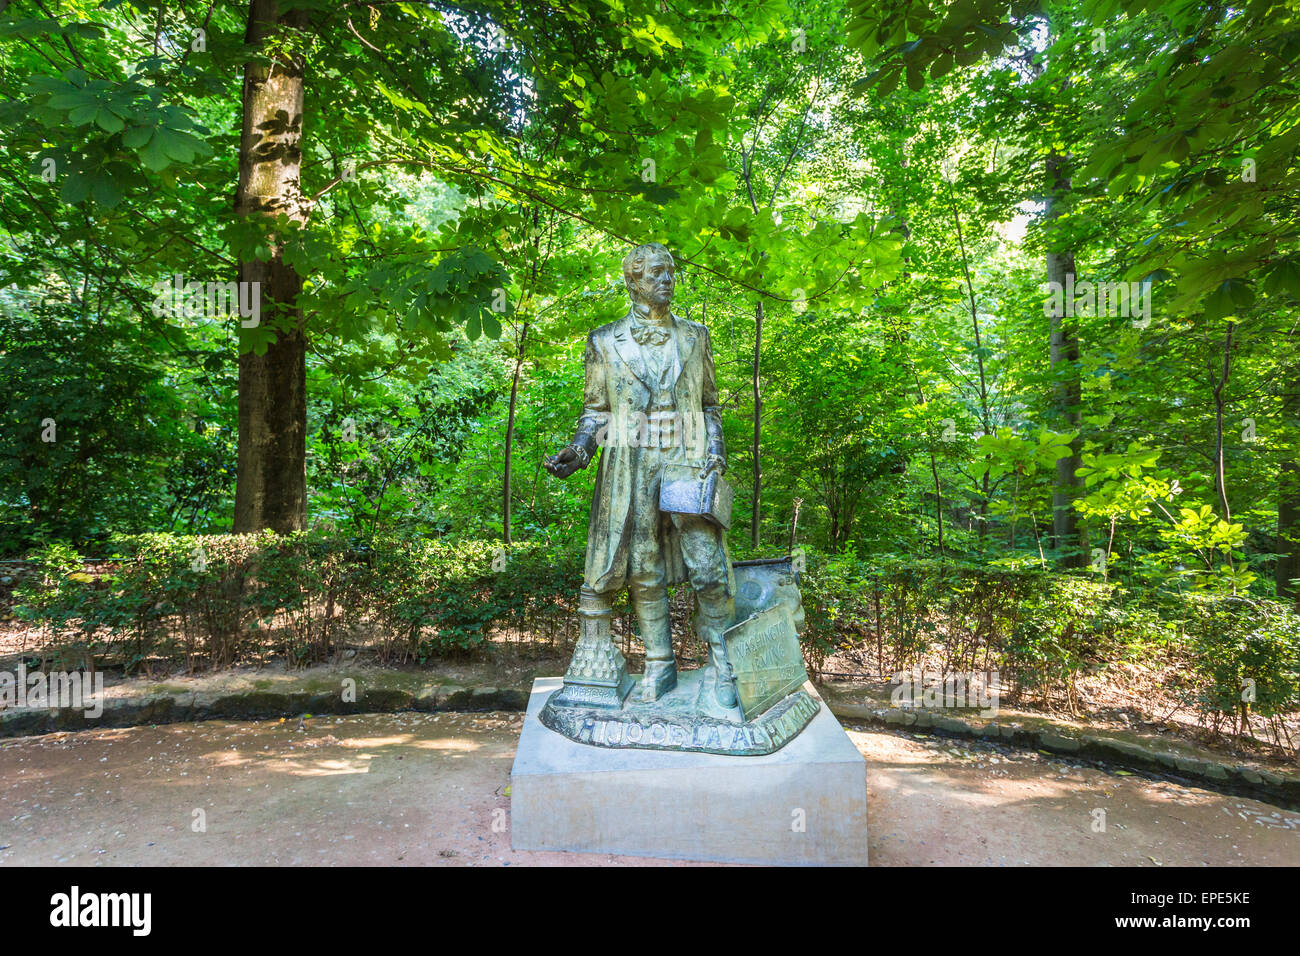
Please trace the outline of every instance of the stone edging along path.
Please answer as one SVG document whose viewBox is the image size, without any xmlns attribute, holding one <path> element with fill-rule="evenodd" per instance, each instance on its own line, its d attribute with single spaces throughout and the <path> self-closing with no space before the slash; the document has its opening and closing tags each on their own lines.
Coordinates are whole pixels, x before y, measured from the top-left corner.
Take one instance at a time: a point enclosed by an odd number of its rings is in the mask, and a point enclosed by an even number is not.
<svg viewBox="0 0 1300 956">
<path fill-rule="evenodd" d="M 99 717 L 88 717 L 81 709 L 28 707 L 0 711 L 0 738 L 87 730 L 221 719 L 247 720 L 387 712 L 523 712 L 527 707 L 528 689 L 431 684 L 418 687 L 359 687 L 350 701 L 337 689 L 304 689 L 300 687 L 211 690 L 160 689 L 155 691 L 107 698 Z M 1078 760 L 1166 776 L 1210 789 L 1256 798 L 1293 810 L 1300 809 L 1300 772 L 1279 772 L 1232 762 L 1184 741 L 1183 750 L 1123 739 L 1107 732 L 1070 727 L 1038 715 L 988 719 L 933 713 L 923 709 L 904 709 L 822 694 L 830 710 L 840 721 L 853 721 L 887 729 L 992 741 Z"/>
<path fill-rule="evenodd" d="M 979 719 L 932 713 L 922 709 L 884 708 L 839 700 L 828 705 L 837 718 L 894 730 L 929 733 L 939 736 L 992 741 L 1085 762 L 1158 775 L 1213 790 L 1254 798 L 1292 810 L 1300 810 L 1300 772 L 1279 773 L 1265 768 L 1234 763 L 1188 744 L 1187 753 L 1119 738 L 1102 731 L 1079 730 L 1036 716 L 1031 725 L 1020 719 Z"/>
<path fill-rule="evenodd" d="M 25 708 L 0 711 L 0 738 L 86 730 L 221 719 L 252 720 L 288 717 L 400 712 L 460 712 L 525 711 L 529 692 L 520 689 L 434 685 L 416 691 L 392 687 L 357 689 L 354 700 L 346 700 L 339 691 L 257 689 L 222 692 L 205 691 L 143 695 L 106 699 L 101 716 L 88 717 L 81 708 Z"/>
</svg>

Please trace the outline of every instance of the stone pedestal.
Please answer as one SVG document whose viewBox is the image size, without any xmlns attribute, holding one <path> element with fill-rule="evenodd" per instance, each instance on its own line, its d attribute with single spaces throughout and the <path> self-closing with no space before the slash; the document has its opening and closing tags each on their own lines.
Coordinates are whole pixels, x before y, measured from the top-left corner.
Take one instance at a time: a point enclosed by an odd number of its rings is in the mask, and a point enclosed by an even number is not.
<svg viewBox="0 0 1300 956">
<path fill-rule="evenodd" d="M 621 707 L 633 685 L 633 679 L 627 672 L 624 658 L 611 639 L 611 612 L 608 600 L 602 600 L 590 589 L 584 586 L 580 589 L 579 602 L 580 636 L 563 682 L 563 688 L 558 701 L 566 706 L 617 709 Z"/>
<path fill-rule="evenodd" d="M 697 860 L 795 865 L 863 865 L 867 864 L 866 762 L 824 705 L 801 733 L 778 751 L 758 757 L 598 747 L 572 741 L 544 727 L 538 718 L 547 697 L 562 685 L 560 677 L 535 680 L 511 777 L 511 838 L 515 850 L 559 850 Z"/>
</svg>

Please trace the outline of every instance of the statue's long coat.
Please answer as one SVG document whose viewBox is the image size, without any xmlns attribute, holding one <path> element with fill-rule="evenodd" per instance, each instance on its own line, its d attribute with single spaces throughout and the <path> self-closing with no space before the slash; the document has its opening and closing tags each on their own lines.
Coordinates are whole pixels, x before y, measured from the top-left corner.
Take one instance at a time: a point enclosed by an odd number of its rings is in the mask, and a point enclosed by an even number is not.
<svg viewBox="0 0 1300 956">
<path fill-rule="evenodd" d="M 641 349 L 631 334 L 632 312 L 591 332 L 586 342 L 584 407 L 573 444 L 582 448 L 591 459 L 603 446 L 589 522 L 584 584 L 600 593 L 625 587 L 629 576 L 628 548 L 633 527 L 632 500 L 657 500 L 659 454 L 641 455 L 642 449 L 618 439 L 650 407 L 652 382 Z M 680 370 L 671 390 L 688 442 L 674 451 L 673 459 L 700 466 L 709 454 L 725 456 L 711 339 L 705 326 L 673 315 L 672 320 Z M 669 584 L 687 580 L 680 542 L 671 522 L 664 521 L 659 536 Z M 645 463 L 656 462 L 653 474 Z"/>
</svg>

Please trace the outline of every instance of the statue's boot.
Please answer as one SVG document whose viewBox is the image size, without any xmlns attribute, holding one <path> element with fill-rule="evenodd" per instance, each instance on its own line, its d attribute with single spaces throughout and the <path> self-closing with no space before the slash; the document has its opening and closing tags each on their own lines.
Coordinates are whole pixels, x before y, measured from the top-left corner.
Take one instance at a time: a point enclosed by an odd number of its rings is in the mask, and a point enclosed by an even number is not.
<svg viewBox="0 0 1300 956">
<path fill-rule="evenodd" d="M 632 596 L 646 655 L 645 673 L 641 687 L 641 701 L 654 702 L 677 685 L 677 674 L 672 645 L 668 597 L 665 589 L 657 587 Z"/>
<path fill-rule="evenodd" d="M 709 646 L 709 658 L 715 682 L 715 696 L 718 703 L 725 707 L 735 707 L 737 703 L 733 672 L 727 659 L 722 634 L 731 624 L 734 609 L 731 599 L 710 595 L 698 594 L 697 631 L 699 638 Z"/>
</svg>

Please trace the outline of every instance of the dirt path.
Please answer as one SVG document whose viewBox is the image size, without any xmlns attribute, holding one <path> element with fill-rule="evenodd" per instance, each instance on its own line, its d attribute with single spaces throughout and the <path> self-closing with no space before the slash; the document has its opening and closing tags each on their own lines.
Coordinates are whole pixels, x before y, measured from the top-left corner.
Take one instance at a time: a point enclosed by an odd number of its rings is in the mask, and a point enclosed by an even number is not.
<svg viewBox="0 0 1300 956">
<path fill-rule="evenodd" d="M 51 864 L 327 865 L 505 865 L 570 864 L 655 865 L 658 861 L 620 857 L 510 851 L 508 833 L 508 776 L 520 727 L 520 715 L 397 714 L 361 716 L 263 723 L 214 722 L 86 732 L 0 742 L 0 865 Z M 872 865 L 887 866 L 943 864 L 1300 865 L 1300 816 L 1257 802 L 1130 775 L 1113 774 L 1032 753 L 850 729 L 850 736 L 867 758 Z M 1105 810 L 1105 832 L 1093 832 L 1101 817 Z"/>
</svg>

